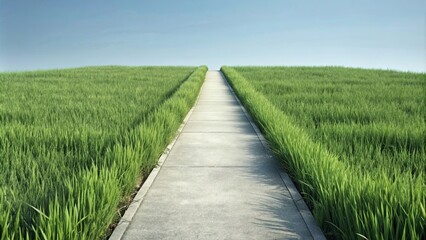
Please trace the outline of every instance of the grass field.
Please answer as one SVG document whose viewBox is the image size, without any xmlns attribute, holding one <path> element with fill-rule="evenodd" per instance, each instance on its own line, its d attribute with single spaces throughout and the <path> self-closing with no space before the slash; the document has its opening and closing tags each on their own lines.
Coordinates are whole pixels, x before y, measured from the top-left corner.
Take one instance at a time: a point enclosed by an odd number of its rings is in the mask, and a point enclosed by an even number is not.
<svg viewBox="0 0 426 240">
<path fill-rule="evenodd" d="M 156 165 L 156 161 L 175 133 L 188 111 L 194 103 L 205 76 L 206 67 L 89 67 L 72 69 L 13 73 L 0 73 L 0 239 L 99 239 L 105 237 L 112 221 L 118 217 L 119 207 L 125 203 L 137 184 Z"/>
<path fill-rule="evenodd" d="M 277 156 L 294 179 L 328 238 L 347 239 L 426 239 L 426 234 L 426 143 L 425 104 L 426 74 L 421 74 L 379 70 L 369 70 L 333 67 L 222 67 L 223 71 L 240 98 L 261 127 Z"/>
</svg>

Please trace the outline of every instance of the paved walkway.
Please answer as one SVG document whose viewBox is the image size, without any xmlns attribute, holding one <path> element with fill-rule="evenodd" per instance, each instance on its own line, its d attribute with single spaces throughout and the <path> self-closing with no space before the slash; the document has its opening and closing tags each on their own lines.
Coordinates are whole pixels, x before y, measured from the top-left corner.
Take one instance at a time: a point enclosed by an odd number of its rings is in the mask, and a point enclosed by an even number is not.
<svg viewBox="0 0 426 240">
<path fill-rule="evenodd" d="M 283 179 L 276 162 L 264 148 L 260 139 L 222 75 L 219 71 L 209 71 L 198 101 L 186 124 L 145 196 L 121 239 L 312 239 L 313 235 L 303 217 L 291 195 L 291 191 L 285 183 L 288 179 Z"/>
</svg>

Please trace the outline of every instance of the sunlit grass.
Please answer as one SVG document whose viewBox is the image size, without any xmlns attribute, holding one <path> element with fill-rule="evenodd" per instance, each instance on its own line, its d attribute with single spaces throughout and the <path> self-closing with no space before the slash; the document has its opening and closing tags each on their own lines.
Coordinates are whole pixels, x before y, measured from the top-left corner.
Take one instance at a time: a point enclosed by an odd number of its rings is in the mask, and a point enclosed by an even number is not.
<svg viewBox="0 0 426 240">
<path fill-rule="evenodd" d="M 120 202 L 134 190 L 138 179 L 142 178 L 156 165 L 156 161 L 166 145 L 174 135 L 184 117 L 195 101 L 204 78 L 207 68 L 179 67 L 89 67 L 74 69 L 0 74 L 0 172 L 0 239 L 98 239 L 105 236 L 108 226 L 117 215 Z"/>
<path fill-rule="evenodd" d="M 322 68 L 296 67 L 223 67 L 222 69 L 239 96 L 261 127 L 276 154 L 281 160 L 298 185 L 304 196 L 313 209 L 313 213 L 329 238 L 358 239 L 363 236 L 372 239 L 424 239 L 426 218 L 425 204 L 426 194 L 425 174 L 426 164 L 426 152 L 425 97 L 426 78 L 425 74 L 404 73 L 399 72 L 326 67 Z"/>
</svg>

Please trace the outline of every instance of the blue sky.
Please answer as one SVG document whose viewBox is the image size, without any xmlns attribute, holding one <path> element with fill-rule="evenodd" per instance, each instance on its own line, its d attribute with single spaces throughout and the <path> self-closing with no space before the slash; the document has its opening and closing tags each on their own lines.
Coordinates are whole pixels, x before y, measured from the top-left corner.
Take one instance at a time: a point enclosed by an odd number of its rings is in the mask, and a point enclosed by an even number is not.
<svg viewBox="0 0 426 240">
<path fill-rule="evenodd" d="M 224 65 L 331 65 L 391 69 L 426 72 L 426 1 L 422 0 L 331 1 L 303 0 L 233 0 L 196 1 L 156 0 L 122 1 L 100 0 L 71 1 L 63 0 L 0 0 L 0 71 L 43 69 L 96 65 L 208 65 L 212 70 Z"/>
</svg>

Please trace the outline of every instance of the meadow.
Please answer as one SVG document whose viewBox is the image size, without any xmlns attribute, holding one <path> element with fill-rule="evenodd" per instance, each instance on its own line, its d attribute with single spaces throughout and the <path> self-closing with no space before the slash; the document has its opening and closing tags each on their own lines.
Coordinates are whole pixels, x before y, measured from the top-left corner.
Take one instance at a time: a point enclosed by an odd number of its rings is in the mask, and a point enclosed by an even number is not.
<svg viewBox="0 0 426 240">
<path fill-rule="evenodd" d="M 242 102 L 256 121 L 268 140 L 272 149 L 294 180 L 328 239 L 426 239 L 426 126 L 425 122 L 426 110 L 425 106 L 426 74 L 336 67 L 231 67 L 223 66 L 222 70 Z"/>
<path fill-rule="evenodd" d="M 101 239 L 107 236 L 110 224 L 119 217 L 122 208 L 129 201 L 129 197 L 152 169 L 165 147 L 175 135 L 177 130 L 187 113 L 194 103 L 204 79 L 208 67 L 127 67 L 107 66 L 42 71 L 0 73 L 0 239 Z"/>
</svg>

